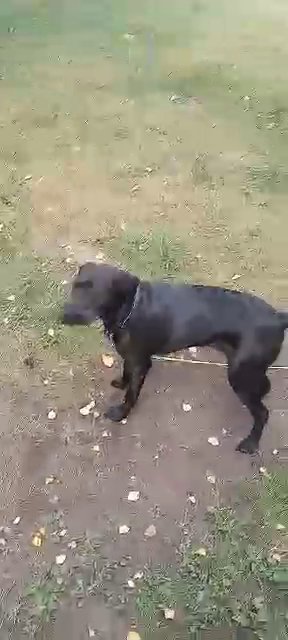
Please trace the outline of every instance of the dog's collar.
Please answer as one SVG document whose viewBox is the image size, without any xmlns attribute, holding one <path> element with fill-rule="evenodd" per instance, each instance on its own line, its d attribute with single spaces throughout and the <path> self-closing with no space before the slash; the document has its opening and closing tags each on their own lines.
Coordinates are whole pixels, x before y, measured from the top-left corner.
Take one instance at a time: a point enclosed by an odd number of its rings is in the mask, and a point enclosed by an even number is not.
<svg viewBox="0 0 288 640">
<path fill-rule="evenodd" d="M 140 292 L 140 282 L 137 286 L 136 292 L 135 293 L 133 302 L 129 312 L 120 325 L 120 328 L 124 328 L 124 327 L 130 318 L 132 314 L 136 307 L 139 300 Z"/>
</svg>

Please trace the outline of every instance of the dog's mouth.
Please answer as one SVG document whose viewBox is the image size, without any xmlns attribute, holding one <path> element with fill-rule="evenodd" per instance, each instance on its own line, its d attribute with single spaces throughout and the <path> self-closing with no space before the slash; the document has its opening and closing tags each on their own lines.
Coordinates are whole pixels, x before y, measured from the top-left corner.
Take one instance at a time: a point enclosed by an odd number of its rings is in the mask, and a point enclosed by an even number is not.
<svg viewBox="0 0 288 640">
<path fill-rule="evenodd" d="M 66 304 L 64 307 L 63 313 L 61 318 L 62 324 L 70 326 L 77 325 L 88 326 L 98 319 L 93 312 L 89 309 L 80 309 L 76 306 L 72 304 Z"/>
</svg>

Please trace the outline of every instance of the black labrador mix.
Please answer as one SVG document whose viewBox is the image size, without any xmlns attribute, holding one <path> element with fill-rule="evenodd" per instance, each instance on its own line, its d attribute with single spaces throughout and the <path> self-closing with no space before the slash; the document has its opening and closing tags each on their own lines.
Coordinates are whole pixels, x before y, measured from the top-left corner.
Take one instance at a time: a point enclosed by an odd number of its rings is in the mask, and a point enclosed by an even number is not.
<svg viewBox="0 0 288 640">
<path fill-rule="evenodd" d="M 249 409 L 254 421 L 252 431 L 236 448 L 243 452 L 252 453 L 257 450 L 263 429 L 269 417 L 268 410 L 261 400 L 269 392 L 271 384 L 267 377 L 267 370 L 279 354 L 288 324 L 288 313 L 278 311 L 262 300 L 252 295 L 223 288 L 210 286 L 141 281 L 138 277 L 111 265 L 88 262 L 81 267 L 73 282 L 70 302 L 65 304 L 62 322 L 69 325 L 88 325 L 100 318 L 104 325 L 105 331 L 112 339 L 118 352 L 124 361 L 122 376 L 111 383 L 114 387 L 126 390 L 123 402 L 108 409 L 105 415 L 113 421 L 120 421 L 126 417 L 136 402 L 147 374 L 151 366 L 151 356 L 155 354 L 165 354 L 194 346 L 214 345 L 227 356 L 229 383 L 241 402 Z"/>
</svg>

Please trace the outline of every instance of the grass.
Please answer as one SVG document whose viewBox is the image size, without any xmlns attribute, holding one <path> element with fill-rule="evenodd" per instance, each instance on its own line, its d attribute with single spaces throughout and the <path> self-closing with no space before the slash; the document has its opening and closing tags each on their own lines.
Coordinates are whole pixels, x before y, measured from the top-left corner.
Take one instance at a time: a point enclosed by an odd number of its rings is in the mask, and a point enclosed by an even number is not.
<svg viewBox="0 0 288 640">
<path fill-rule="evenodd" d="M 145 584 L 138 597 L 138 610 L 146 632 L 145 638 L 177 637 L 177 628 L 180 637 L 195 639 L 201 630 L 221 628 L 225 637 L 227 628 L 249 629 L 258 638 L 269 640 L 273 638 L 285 638 L 288 631 L 287 615 L 288 581 L 286 538 L 285 533 L 275 548 L 275 528 L 271 530 L 271 523 L 275 523 L 274 517 L 285 519 L 287 494 L 284 489 L 282 473 L 276 474 L 256 485 L 258 496 L 256 501 L 249 500 L 245 517 L 233 509 L 223 506 L 215 508 L 209 515 L 208 531 L 204 543 L 196 545 L 192 540 L 187 545 L 182 555 L 178 568 L 160 568 L 147 573 Z M 166 621 L 163 612 L 165 608 L 174 609 L 176 613 L 176 627 Z"/>
</svg>

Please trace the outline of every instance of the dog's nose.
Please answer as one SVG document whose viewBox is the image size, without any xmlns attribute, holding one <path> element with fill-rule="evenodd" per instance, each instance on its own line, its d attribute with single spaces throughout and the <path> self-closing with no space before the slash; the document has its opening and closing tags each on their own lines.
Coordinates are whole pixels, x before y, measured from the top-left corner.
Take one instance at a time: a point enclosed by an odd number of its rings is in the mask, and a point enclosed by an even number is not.
<svg viewBox="0 0 288 640">
<path fill-rule="evenodd" d="M 65 304 L 64 307 L 63 312 L 60 319 L 62 323 L 66 325 L 82 324 L 86 321 L 85 320 L 79 309 L 72 304 Z"/>
</svg>

